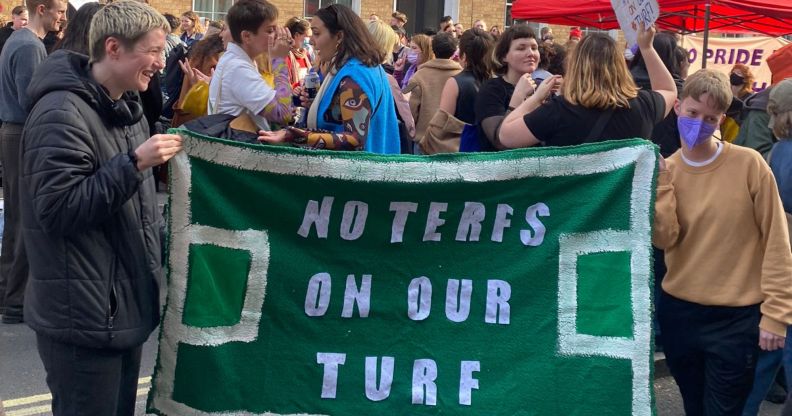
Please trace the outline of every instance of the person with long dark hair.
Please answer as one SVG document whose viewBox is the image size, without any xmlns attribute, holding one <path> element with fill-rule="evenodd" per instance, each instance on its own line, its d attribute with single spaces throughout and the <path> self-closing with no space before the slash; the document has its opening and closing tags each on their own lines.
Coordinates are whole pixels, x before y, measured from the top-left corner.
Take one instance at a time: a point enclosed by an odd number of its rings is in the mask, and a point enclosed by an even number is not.
<svg viewBox="0 0 792 416">
<path fill-rule="evenodd" d="M 377 45 L 358 15 L 346 6 L 335 4 L 318 10 L 312 21 L 313 41 L 317 48 L 319 61 L 323 63 L 325 77 L 317 94 L 310 105 L 307 120 L 308 130 L 293 127 L 273 132 L 260 132 L 259 141 L 271 143 L 287 142 L 302 147 L 336 150 L 364 150 L 376 153 L 400 153 L 400 144 L 393 100 L 386 75 L 381 65 L 384 60 L 384 52 Z"/>
<path fill-rule="evenodd" d="M 474 28 L 463 32 L 459 44 L 460 63 L 463 67 L 463 71 L 453 77 L 446 82 L 442 92 L 439 108 L 447 113 L 468 124 L 475 124 L 475 102 L 481 85 L 492 78 L 494 62 L 491 57 L 496 42 L 490 33 L 478 28 Z"/>
</svg>

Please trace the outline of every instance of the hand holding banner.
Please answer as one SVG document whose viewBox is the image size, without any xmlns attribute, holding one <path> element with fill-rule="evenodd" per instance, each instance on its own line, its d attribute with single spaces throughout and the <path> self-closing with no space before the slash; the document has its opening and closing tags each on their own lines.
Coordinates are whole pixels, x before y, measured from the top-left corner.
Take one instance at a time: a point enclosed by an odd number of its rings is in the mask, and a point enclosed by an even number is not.
<svg viewBox="0 0 792 416">
<path fill-rule="evenodd" d="M 654 415 L 651 387 L 651 225 L 657 150 L 650 142 L 635 139 L 564 148 L 523 149 L 510 152 L 455 154 L 426 157 L 372 155 L 364 152 L 311 152 L 292 148 L 250 145 L 202 137 L 181 130 L 185 150 L 171 162 L 168 296 L 148 410 L 159 415 L 229 416 L 368 415 Z"/>
</svg>

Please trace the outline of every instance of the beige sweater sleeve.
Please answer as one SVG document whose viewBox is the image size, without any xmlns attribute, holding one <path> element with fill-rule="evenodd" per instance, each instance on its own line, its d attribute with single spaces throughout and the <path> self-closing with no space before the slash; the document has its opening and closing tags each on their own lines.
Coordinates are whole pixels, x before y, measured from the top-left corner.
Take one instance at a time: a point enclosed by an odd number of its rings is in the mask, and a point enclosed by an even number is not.
<svg viewBox="0 0 792 416">
<path fill-rule="evenodd" d="M 422 89 L 420 84 L 416 80 L 414 76 L 408 83 L 403 92 L 405 94 L 410 94 L 409 100 L 409 104 L 413 119 L 416 124 L 418 124 L 420 111 L 420 107 L 422 96 Z"/>
<path fill-rule="evenodd" d="M 764 245 L 762 267 L 761 286 L 765 299 L 761 306 L 762 318 L 759 327 L 780 336 L 786 336 L 786 326 L 792 324 L 792 252 L 790 248 L 789 233 L 785 213 L 779 195 L 776 182 L 770 170 L 766 168 L 759 176 L 754 195 L 754 212 L 755 220 L 761 231 Z"/>
<path fill-rule="evenodd" d="M 655 212 L 653 238 L 653 244 L 657 247 L 663 250 L 673 246 L 677 243 L 680 232 L 680 228 L 677 213 L 677 204 L 672 181 L 672 174 L 670 170 L 662 171 L 658 174 L 657 194 L 655 204 Z"/>
</svg>

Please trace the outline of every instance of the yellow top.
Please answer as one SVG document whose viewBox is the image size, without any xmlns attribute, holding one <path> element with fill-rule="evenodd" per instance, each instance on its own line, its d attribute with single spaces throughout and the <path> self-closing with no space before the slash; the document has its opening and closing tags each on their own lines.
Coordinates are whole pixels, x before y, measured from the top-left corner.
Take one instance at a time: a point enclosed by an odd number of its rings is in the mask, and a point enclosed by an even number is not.
<svg viewBox="0 0 792 416">
<path fill-rule="evenodd" d="M 722 153 L 713 161 L 704 167 L 693 167 L 683 161 L 680 150 L 667 159 L 668 170 L 658 176 L 655 224 L 653 243 L 664 250 L 668 271 L 662 283 L 663 289 L 673 297 L 704 305 L 743 306 L 761 303 L 762 318 L 760 328 L 781 336 L 786 335 L 786 325 L 792 324 L 792 254 L 785 214 L 772 172 L 759 153 L 753 150 L 723 142 Z"/>
</svg>

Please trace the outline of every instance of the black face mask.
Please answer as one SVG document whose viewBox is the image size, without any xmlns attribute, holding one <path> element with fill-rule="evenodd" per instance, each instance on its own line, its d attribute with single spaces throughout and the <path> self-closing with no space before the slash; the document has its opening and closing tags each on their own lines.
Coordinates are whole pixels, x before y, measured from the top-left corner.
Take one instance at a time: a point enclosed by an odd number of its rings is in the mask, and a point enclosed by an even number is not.
<svg viewBox="0 0 792 416">
<path fill-rule="evenodd" d="M 744 84 L 745 82 L 745 78 L 734 73 L 733 72 L 730 76 L 730 82 L 732 86 L 740 86 Z"/>
</svg>

